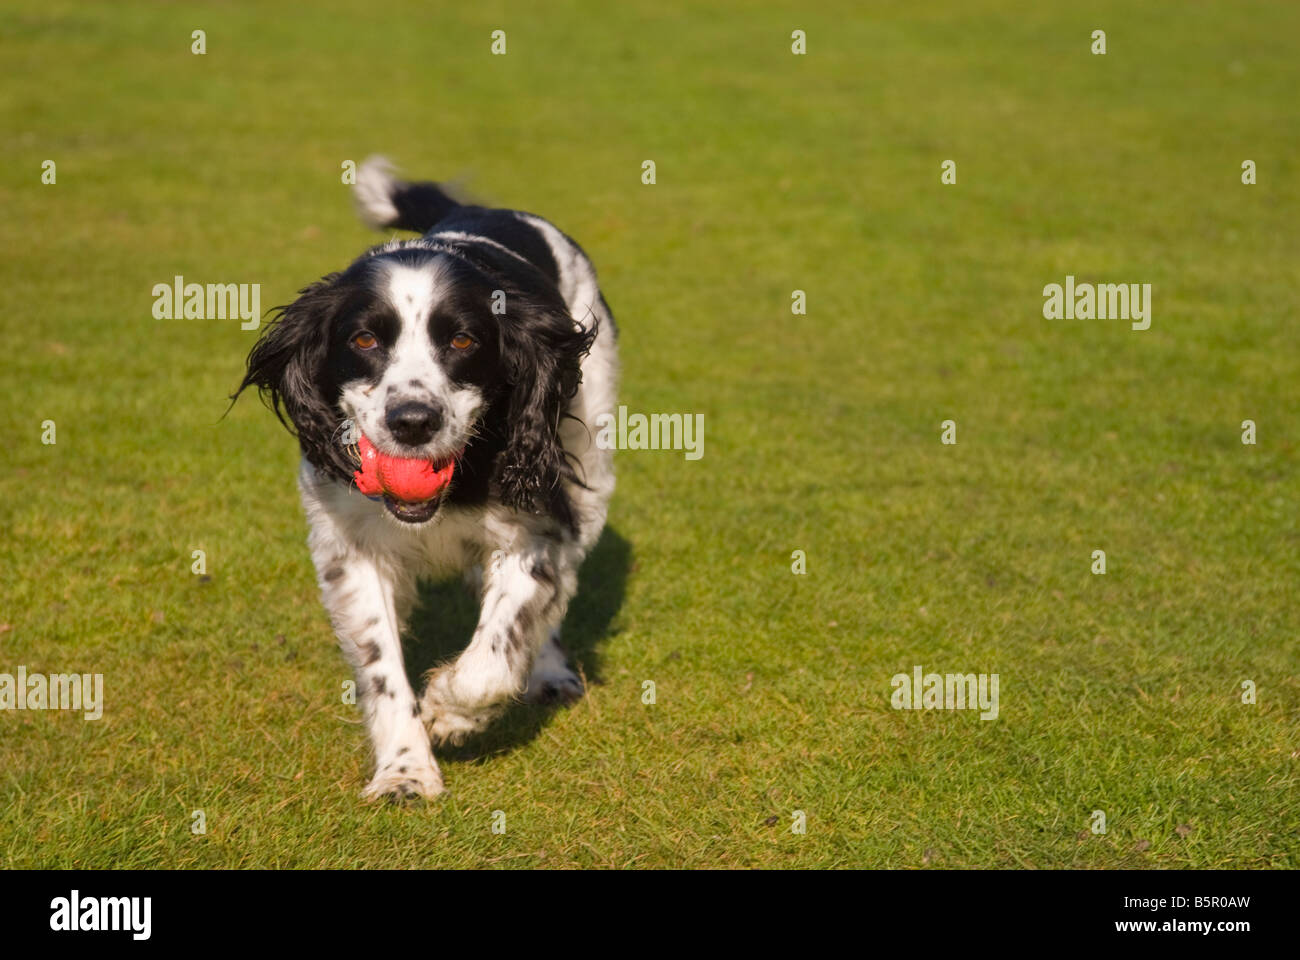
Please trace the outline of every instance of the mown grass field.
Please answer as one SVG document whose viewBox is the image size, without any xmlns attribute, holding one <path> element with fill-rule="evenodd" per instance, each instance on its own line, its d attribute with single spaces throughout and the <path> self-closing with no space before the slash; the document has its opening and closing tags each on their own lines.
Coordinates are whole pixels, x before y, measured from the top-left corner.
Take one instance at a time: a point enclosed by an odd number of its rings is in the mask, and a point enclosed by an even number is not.
<svg viewBox="0 0 1300 960">
<path fill-rule="evenodd" d="M 1300 657 L 1297 652 L 1300 239 L 1300 7 L 1284 1 L 1048 4 L 989 0 L 804 5 L 623 3 L 322 5 L 23 2 L 0 12 L 0 217 L 4 403 L 0 407 L 0 671 L 103 673 L 106 705 L 98 722 L 60 712 L 0 712 L 0 864 L 11 867 L 1295 867 L 1300 856 Z M 221 419 L 255 335 L 229 320 L 154 320 L 152 285 L 172 281 L 260 283 L 265 310 L 376 241 L 354 218 L 340 164 L 384 152 L 415 176 L 459 180 L 480 198 L 552 217 L 591 253 L 621 328 L 625 402 L 632 411 L 704 413 L 705 453 L 624 451 L 607 535 L 585 568 L 566 634 L 592 686 L 571 710 L 516 708 L 485 738 L 439 757 L 451 793 L 435 804 L 363 805 L 369 750 L 311 571 L 294 481 L 297 445 L 251 397 Z M 1045 321 L 1041 288 L 1065 279 L 1153 284 L 1152 328 L 1136 333 L 1125 320 Z M 891 676 L 925 670 L 1000 674 L 1000 715 L 890 709 Z M 450 653 L 472 628 L 471 602 L 453 585 L 432 587 L 411 641 L 412 670 Z M 807 31 L 807 55 L 791 55 L 791 30 Z M 1089 53 L 1093 29 L 1107 31 L 1107 55 Z M 489 54 L 494 29 L 506 30 L 507 55 Z M 807 316 L 791 315 L 793 290 L 807 292 Z M 956 161 L 957 185 L 940 184 L 941 163 Z M 957 421 L 957 444 L 939 442 L 945 419 Z M 194 29 L 206 30 L 207 54 L 190 53 Z M 1257 422 L 1258 444 L 1242 445 L 1244 419 Z M 806 551 L 807 575 L 791 573 L 792 551 Z M 1095 549 L 1107 551 L 1107 574 L 1090 573 Z M 1240 182 L 1245 159 L 1257 163 L 1258 184 Z M 201 548 L 209 579 L 190 572 Z"/>
</svg>

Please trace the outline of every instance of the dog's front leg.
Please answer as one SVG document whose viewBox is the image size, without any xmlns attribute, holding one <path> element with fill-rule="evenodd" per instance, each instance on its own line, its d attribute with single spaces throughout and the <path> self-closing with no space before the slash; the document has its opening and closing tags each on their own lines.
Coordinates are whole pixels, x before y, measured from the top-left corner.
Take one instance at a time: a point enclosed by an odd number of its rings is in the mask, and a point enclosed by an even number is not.
<svg viewBox="0 0 1300 960">
<path fill-rule="evenodd" d="M 376 758 L 376 773 L 362 793 L 368 800 L 388 796 L 435 796 L 443 792 L 444 785 L 419 714 L 419 708 L 404 668 L 396 592 L 399 585 L 375 560 L 353 551 L 337 549 L 337 542 L 316 542 L 313 548 L 324 603 L 329 613 L 342 651 L 354 668 L 360 701 Z"/>
<path fill-rule="evenodd" d="M 469 645 L 458 658 L 431 671 L 421 701 L 421 712 L 434 742 L 459 742 L 470 734 L 482 731 L 503 709 L 510 699 L 525 690 L 535 658 L 564 617 L 567 604 L 576 587 L 575 565 L 563 561 L 561 551 L 537 547 L 520 552 L 498 554 L 485 570 L 480 619 Z"/>
</svg>

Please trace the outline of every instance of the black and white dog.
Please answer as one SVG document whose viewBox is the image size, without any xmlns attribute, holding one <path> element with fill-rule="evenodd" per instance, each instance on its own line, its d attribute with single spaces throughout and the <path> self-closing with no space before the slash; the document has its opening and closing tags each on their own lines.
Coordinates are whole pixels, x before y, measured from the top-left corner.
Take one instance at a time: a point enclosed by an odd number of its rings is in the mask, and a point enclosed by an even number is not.
<svg viewBox="0 0 1300 960">
<path fill-rule="evenodd" d="M 344 654 L 353 665 L 378 768 L 363 796 L 436 796 L 444 788 L 430 743 L 456 742 L 484 728 L 513 697 L 571 700 L 583 691 L 557 640 L 581 561 L 601 534 L 614 484 L 611 450 L 597 448 L 591 424 L 614 409 L 617 379 L 616 329 L 591 264 L 578 245 L 548 221 L 526 213 L 459 204 L 433 183 L 401 183 L 377 157 L 359 168 L 355 194 L 362 217 L 370 226 L 418 231 L 423 237 L 386 243 L 310 286 L 279 313 L 252 351 L 238 392 L 254 385 L 295 428 L 303 453 L 298 483 L 310 527 L 308 540 L 324 602 Z M 418 699 L 407 680 L 400 637 L 420 578 L 464 572 L 482 593 L 478 625 L 460 657 L 431 671 Z M 451 468 L 451 481 L 426 501 L 362 495 L 356 484 L 358 434 L 382 456 L 426 461 L 435 470 Z"/>
</svg>

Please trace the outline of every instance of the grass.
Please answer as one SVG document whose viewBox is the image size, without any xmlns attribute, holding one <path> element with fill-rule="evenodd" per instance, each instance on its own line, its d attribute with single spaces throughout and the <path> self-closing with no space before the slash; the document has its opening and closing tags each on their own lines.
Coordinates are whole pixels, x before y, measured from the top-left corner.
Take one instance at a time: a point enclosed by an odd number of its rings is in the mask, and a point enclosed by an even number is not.
<svg viewBox="0 0 1300 960">
<path fill-rule="evenodd" d="M 1296 867 L 1299 858 L 1297 389 L 1300 7 L 1281 1 L 1060 4 L 987 0 L 781 5 L 555 4 L 333 5 L 308 15 L 292 4 L 46 3 L 11 3 L 0 16 L 3 244 L 0 291 L 6 401 L 0 408 L 0 671 L 102 672 L 107 706 L 97 723 L 64 713 L 0 713 L 0 864 L 13 867 Z M 347 262 L 375 238 L 355 222 L 339 167 L 380 150 L 418 176 L 459 178 L 481 197 L 551 216 L 591 252 L 622 330 L 624 401 L 633 410 L 705 414 L 705 456 L 623 451 L 609 531 L 585 569 L 566 632 L 592 687 L 582 703 L 557 713 L 520 706 L 482 740 L 440 757 L 451 794 L 431 805 L 363 805 L 368 747 L 312 576 L 294 482 L 296 447 L 267 411 L 247 399 L 220 420 L 254 336 L 234 321 L 153 320 L 151 286 L 171 280 L 261 283 L 264 309 Z M 1042 319 L 1042 287 L 1065 277 L 1154 284 L 1152 326 Z M 890 709 L 890 677 L 913 667 L 1000 674 L 1000 715 Z M 467 638 L 474 611 L 454 586 L 432 586 L 411 642 L 413 670 Z M 488 55 L 491 30 L 507 30 L 507 56 Z M 807 30 L 808 55 L 790 55 L 792 29 Z M 808 316 L 790 315 L 792 290 L 807 291 Z M 1242 420 L 1258 422 L 1258 445 L 1240 443 Z M 1108 54 L 1088 53 L 1096 28 L 1108 31 Z M 958 422 L 958 444 L 939 443 L 943 420 Z M 196 549 L 207 552 L 207 581 L 190 572 Z M 1257 162 L 1258 185 L 1239 182 L 1244 159 Z M 1107 551 L 1107 574 L 1090 573 L 1092 550 Z M 39 183 L 45 159 L 57 161 L 57 185 Z M 957 161 L 957 185 L 939 183 L 945 159 Z M 1105 811 L 1107 834 L 1088 833 L 1093 810 Z M 191 30 L 202 28 L 208 53 L 191 55 Z M 807 552 L 807 575 L 791 574 L 793 550 Z M 1258 703 L 1241 703 L 1242 680 L 1258 684 Z M 657 184 L 639 182 L 645 159 L 657 162 Z M 41 444 L 42 421 L 56 421 L 57 444 Z"/>
</svg>

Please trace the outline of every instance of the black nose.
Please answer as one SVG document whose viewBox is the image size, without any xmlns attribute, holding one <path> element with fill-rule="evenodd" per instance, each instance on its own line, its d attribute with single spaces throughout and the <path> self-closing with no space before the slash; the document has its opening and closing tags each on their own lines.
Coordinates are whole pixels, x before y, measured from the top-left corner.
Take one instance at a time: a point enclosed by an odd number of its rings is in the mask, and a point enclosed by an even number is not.
<svg viewBox="0 0 1300 960">
<path fill-rule="evenodd" d="M 388 409 L 385 416 L 386 426 L 393 437 L 399 442 L 407 445 L 416 446 L 426 443 L 437 433 L 442 424 L 442 415 L 440 409 L 425 403 L 413 402 L 402 402 Z"/>
</svg>

